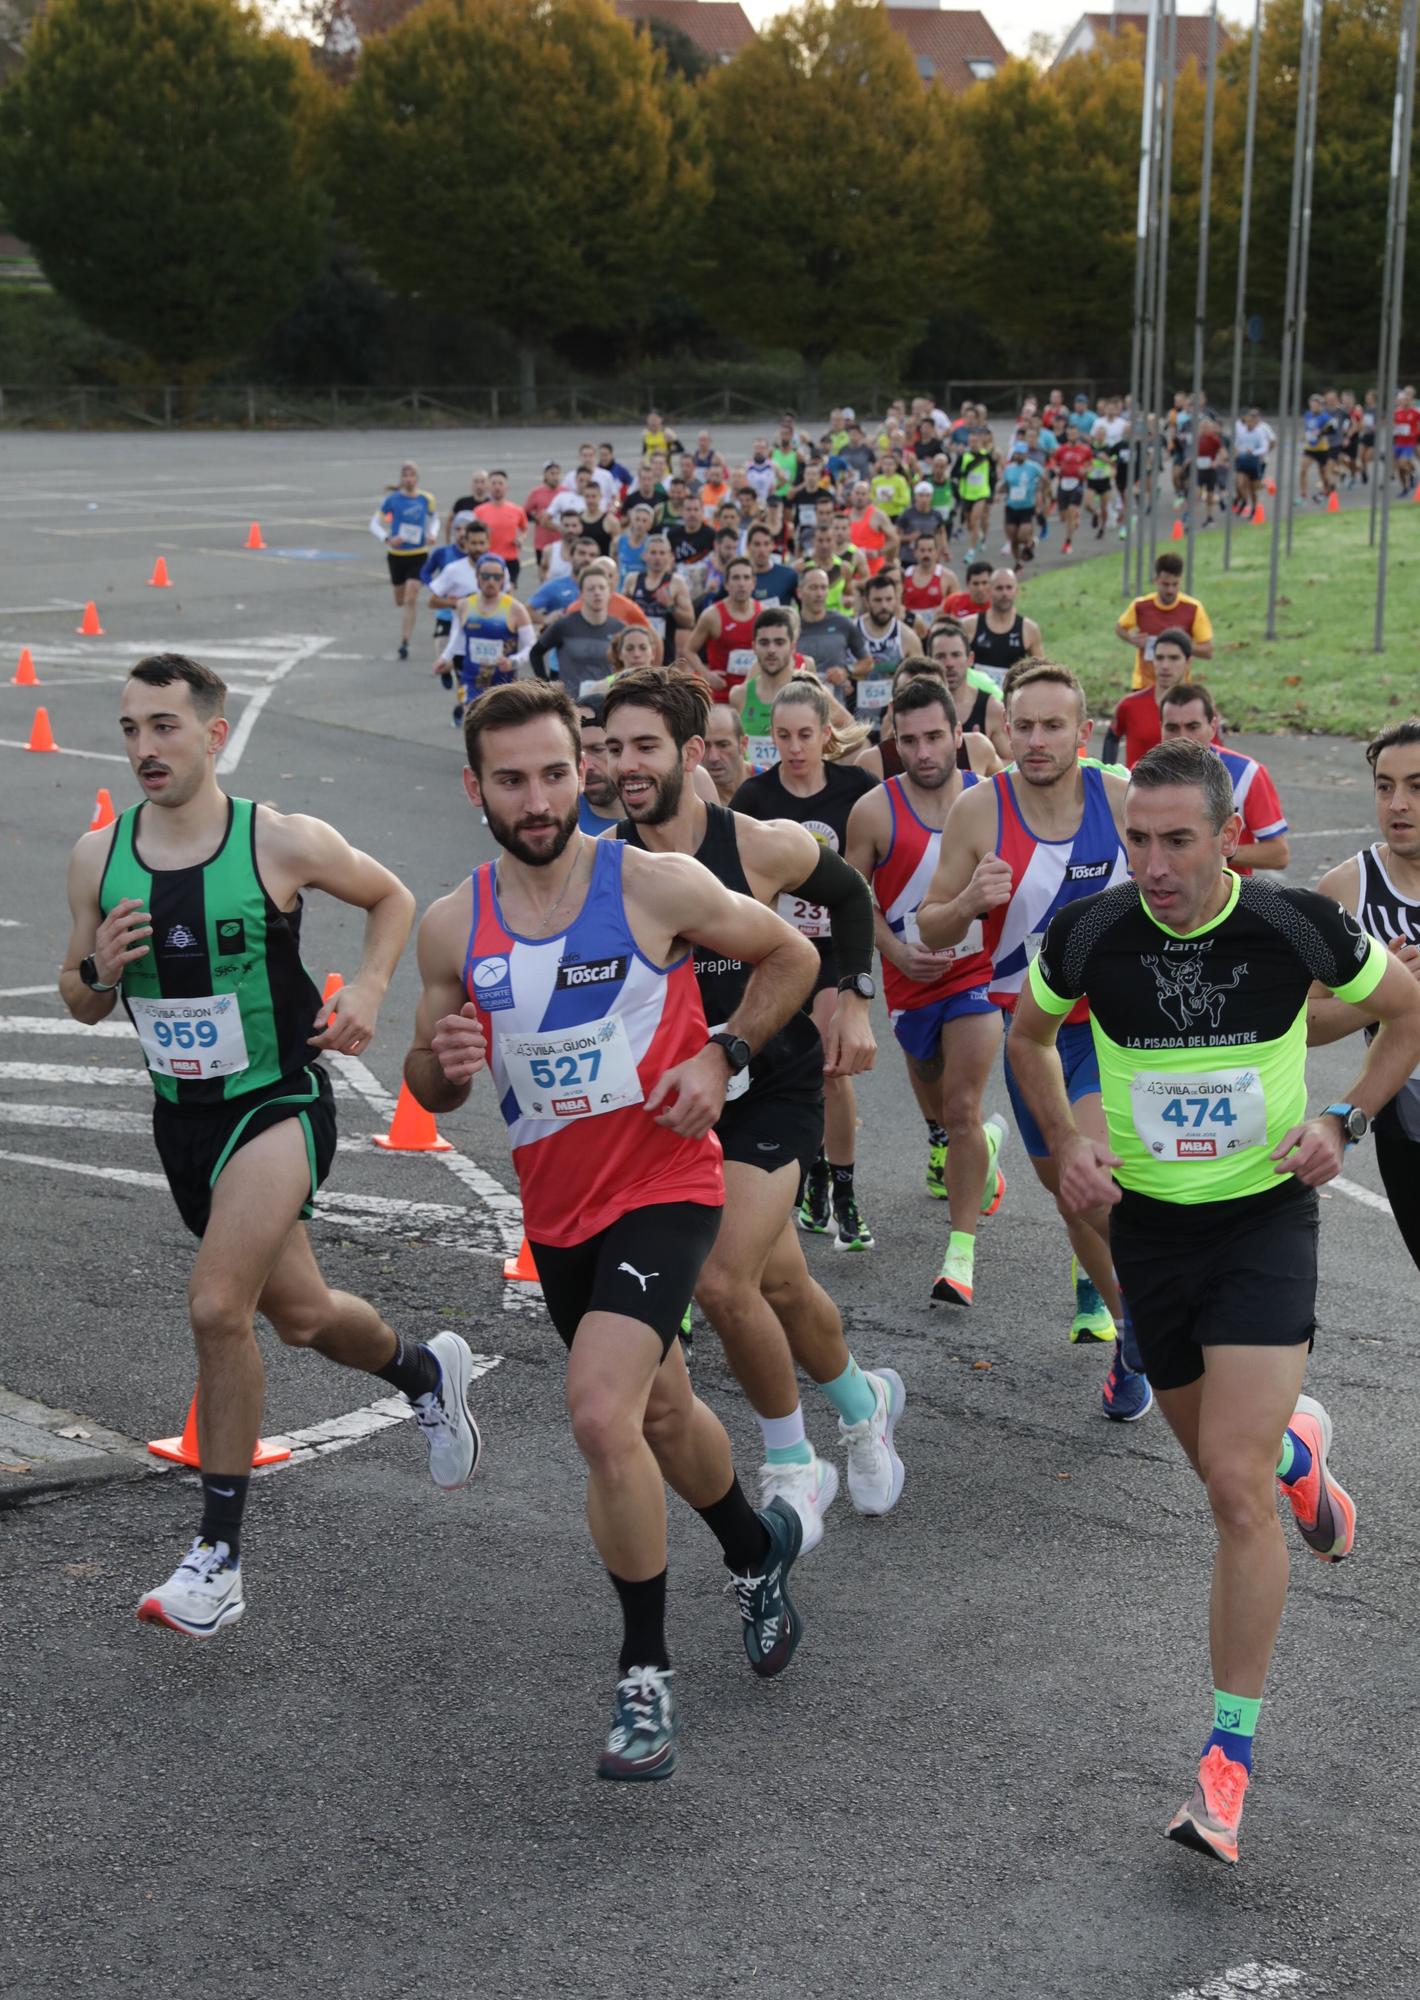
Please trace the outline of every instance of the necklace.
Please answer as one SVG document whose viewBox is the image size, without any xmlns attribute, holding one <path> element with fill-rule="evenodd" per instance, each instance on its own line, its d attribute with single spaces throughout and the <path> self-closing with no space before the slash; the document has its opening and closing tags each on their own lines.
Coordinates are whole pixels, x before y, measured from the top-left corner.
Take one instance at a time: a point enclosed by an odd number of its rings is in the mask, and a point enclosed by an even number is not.
<svg viewBox="0 0 1420 2000">
<path fill-rule="evenodd" d="M 545 933 L 556 915 L 566 901 L 579 868 L 584 849 L 580 846 L 557 898 L 541 916 L 534 916 L 533 927 L 536 932 Z M 500 900 L 505 898 L 505 886 L 502 881 L 502 865 L 500 860 L 499 869 L 498 889 Z"/>
</svg>

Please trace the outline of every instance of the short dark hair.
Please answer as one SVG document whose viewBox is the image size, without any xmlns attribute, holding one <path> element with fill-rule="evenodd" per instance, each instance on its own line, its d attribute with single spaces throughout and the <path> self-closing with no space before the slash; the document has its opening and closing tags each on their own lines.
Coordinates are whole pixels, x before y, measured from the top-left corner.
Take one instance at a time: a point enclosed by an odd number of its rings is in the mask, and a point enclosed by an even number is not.
<svg viewBox="0 0 1420 2000">
<path fill-rule="evenodd" d="M 1010 691 L 1011 698 L 1024 687 L 1039 684 L 1058 685 L 1074 692 L 1081 722 L 1089 715 L 1086 698 L 1078 677 L 1066 666 L 1048 662 L 1033 662 L 1013 681 Z"/>
<path fill-rule="evenodd" d="M 947 686 L 944 667 L 928 655 L 905 655 L 894 669 L 891 677 L 893 687 L 919 679 L 933 680 L 943 687 Z"/>
<path fill-rule="evenodd" d="M 599 728 L 604 727 L 604 701 L 601 695 L 593 692 L 581 695 L 576 699 L 575 704 L 580 724 L 584 725 L 588 724 Z"/>
<path fill-rule="evenodd" d="M 147 656 L 132 667 L 129 678 L 150 687 L 161 688 L 181 680 L 189 689 L 194 710 L 204 722 L 223 713 L 228 684 L 210 668 L 181 654 L 161 653 Z"/>
<path fill-rule="evenodd" d="M 1220 758 L 1210 749 L 1186 739 L 1174 739 L 1157 744 L 1135 763 L 1130 776 L 1130 787 L 1152 789 L 1173 786 L 1194 786 L 1202 790 L 1209 820 L 1214 832 L 1219 832 L 1235 811 L 1231 778 Z"/>
<path fill-rule="evenodd" d="M 737 567 L 742 566 L 754 574 L 753 565 L 746 556 L 736 555 L 725 567 L 724 574 L 727 582 L 731 571 Z"/>
<path fill-rule="evenodd" d="M 1209 690 L 1202 682 L 1183 682 L 1166 692 L 1161 701 L 1161 710 L 1173 706 L 1183 706 L 1195 701 L 1201 704 L 1208 720 L 1215 723 L 1218 710 Z"/>
<path fill-rule="evenodd" d="M 969 648 L 969 641 L 964 626 L 953 618 L 939 617 L 932 622 L 927 634 L 926 643 L 929 649 L 934 640 L 939 636 L 951 636 L 956 638 Z"/>
<path fill-rule="evenodd" d="M 754 629 L 755 636 L 766 630 L 783 629 L 788 631 L 792 641 L 795 631 L 793 615 L 785 607 L 769 606 L 757 614 Z"/>
<path fill-rule="evenodd" d="M 654 710 L 665 723 L 678 752 L 693 736 L 705 737 L 713 702 L 709 684 L 700 672 L 669 664 L 628 671 L 619 676 L 605 697 L 604 714 L 608 729 L 615 709 L 629 704 Z"/>
<path fill-rule="evenodd" d="M 919 675 L 909 680 L 900 693 L 893 693 L 892 707 L 895 724 L 907 715 L 939 704 L 945 711 L 949 728 L 955 729 L 958 722 L 957 709 L 945 682 L 932 675 Z"/>
<path fill-rule="evenodd" d="M 1379 732 L 1366 749 L 1366 758 L 1374 773 L 1379 755 L 1386 749 L 1399 745 L 1420 744 L 1420 716 L 1393 723 Z"/>
<path fill-rule="evenodd" d="M 567 731 L 574 761 L 581 755 L 579 720 L 570 696 L 561 683 L 534 679 L 516 681 L 489 690 L 468 707 L 463 723 L 467 764 L 476 776 L 481 776 L 481 738 L 492 729 L 514 728 L 551 714 L 562 721 Z"/>
<path fill-rule="evenodd" d="M 1184 572 L 1184 559 L 1171 551 L 1163 551 L 1157 555 L 1154 564 L 1154 575 L 1166 574 L 1181 578 Z"/>
<path fill-rule="evenodd" d="M 965 576 L 968 583 L 974 577 L 982 574 L 991 575 L 993 568 L 992 563 L 988 560 L 978 558 L 968 563 L 965 572 Z"/>
<path fill-rule="evenodd" d="M 500 476 L 507 479 L 508 475 L 505 469 L 499 468 L 495 468 L 489 473 L 488 477 Z"/>
<path fill-rule="evenodd" d="M 773 532 L 764 522 L 756 522 L 751 525 L 747 532 L 746 539 L 747 541 L 761 535 L 773 542 Z"/>
<path fill-rule="evenodd" d="M 1180 627 L 1167 628 L 1155 636 L 1155 649 L 1162 644 L 1170 644 L 1182 652 L 1186 660 L 1192 660 L 1194 649 L 1194 643 L 1189 633 Z"/>
</svg>

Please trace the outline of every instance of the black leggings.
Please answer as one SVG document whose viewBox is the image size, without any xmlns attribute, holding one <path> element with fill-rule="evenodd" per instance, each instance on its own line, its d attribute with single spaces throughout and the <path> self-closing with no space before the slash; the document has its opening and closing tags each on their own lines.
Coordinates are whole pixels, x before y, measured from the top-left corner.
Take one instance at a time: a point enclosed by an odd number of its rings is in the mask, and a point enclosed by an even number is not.
<svg viewBox="0 0 1420 2000">
<path fill-rule="evenodd" d="M 1402 1126 L 1395 1103 L 1391 1102 L 1380 1111 L 1374 1125 L 1377 1163 L 1394 1218 L 1413 1261 L 1420 1270 L 1420 1143 L 1408 1138 Z"/>
</svg>

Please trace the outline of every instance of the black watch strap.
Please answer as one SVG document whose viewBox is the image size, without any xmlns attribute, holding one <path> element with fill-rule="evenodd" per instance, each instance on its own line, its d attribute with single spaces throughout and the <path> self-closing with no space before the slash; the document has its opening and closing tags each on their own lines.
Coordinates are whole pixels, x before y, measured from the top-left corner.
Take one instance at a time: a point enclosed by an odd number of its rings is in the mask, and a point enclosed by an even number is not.
<svg viewBox="0 0 1420 2000">
<path fill-rule="evenodd" d="M 82 960 L 78 969 L 81 980 L 89 989 L 98 992 L 116 991 L 120 981 L 110 985 L 103 984 L 98 977 L 95 955 L 89 954 Z"/>
</svg>

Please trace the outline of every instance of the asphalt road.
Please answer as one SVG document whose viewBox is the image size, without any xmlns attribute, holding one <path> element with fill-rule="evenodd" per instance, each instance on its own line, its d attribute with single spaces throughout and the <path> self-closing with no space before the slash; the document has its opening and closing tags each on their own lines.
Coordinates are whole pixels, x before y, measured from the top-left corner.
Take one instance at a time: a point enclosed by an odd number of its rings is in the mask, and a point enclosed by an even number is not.
<svg viewBox="0 0 1420 2000">
<path fill-rule="evenodd" d="M 1413 2000 L 1420 1974 L 1411 1838 L 1417 1792 L 1418 1291 L 1363 1146 L 1324 1205 L 1319 1341 L 1310 1384 L 1336 1417 L 1338 1467 L 1361 1508 L 1355 1559 L 1332 1570 L 1298 1552 L 1236 1872 L 1164 1843 L 1210 1718 L 1205 1622 L 1211 1530 L 1196 1487 L 1158 1416 L 1121 1430 L 1100 1415 L 1101 1357 L 1069 1348 L 1068 1250 L 1016 1144 L 1003 1211 L 983 1229 L 975 1310 L 949 1317 L 926 1306 L 944 1224 L 921 1188 L 922 1132 L 891 1040 L 861 1094 L 860 1194 L 880 1247 L 858 1260 L 810 1246 L 864 1363 L 892 1362 L 907 1382 L 905 1497 L 888 1520 L 861 1521 L 842 1496 L 798 1589 L 809 1629 L 790 1675 L 767 1687 L 748 1675 L 714 1547 L 683 1509 L 672 1514 L 672 1641 L 685 1728 L 674 1782 L 635 1791 L 595 1782 L 617 1644 L 615 1606 L 582 1524 L 580 1467 L 562 1412 L 562 1351 L 533 1300 L 502 1283 L 500 1257 L 518 1227 L 501 1127 L 482 1097 L 445 1124 L 455 1155 L 393 1158 L 376 1150 L 413 1016 L 413 960 L 398 972 L 368 1064 L 341 1077 L 342 1149 L 314 1235 L 325 1269 L 415 1336 L 454 1326 L 493 1364 L 474 1389 L 487 1455 L 474 1487 L 448 1499 L 429 1486 L 412 1426 L 332 1421 L 385 1399 L 385 1386 L 267 1344 L 269 1433 L 297 1434 L 298 1462 L 258 1480 L 244 1546 L 248 1617 L 208 1647 L 135 1624 L 134 1602 L 172 1567 L 196 1519 L 191 1477 L 143 1472 L 122 1447 L 179 1427 L 194 1375 L 182 1296 L 190 1252 L 145 1133 L 149 1092 L 131 1041 L 69 1022 L 51 988 L 66 936 L 63 866 L 101 785 L 132 799 L 115 725 L 118 681 L 142 650 L 177 645 L 230 671 L 237 717 L 260 701 L 232 789 L 332 819 L 429 901 L 490 850 L 459 789 L 460 749 L 425 649 L 400 668 L 380 555 L 363 528 L 398 441 L 352 436 L 7 439 L 0 666 L 32 646 L 43 689 L 0 688 L 0 739 L 23 742 L 40 699 L 68 756 L 0 748 L 0 1228 L 5 1274 L 0 1463 L 61 1411 L 91 1433 L 49 1464 L 50 1492 L 13 1473 L 1 1522 L 5 1928 L 0 1984 L 8 2000 L 174 1993 L 219 2000 L 297 1987 L 315 2000 L 401 2000 L 412 1994 L 774 1996 L 865 1991 L 987 2000 L 1158 2000 L 1261 1992 Z M 1308 882 L 1368 836 L 1370 791 L 1357 745 L 1278 739 L 1264 753 L 1295 828 L 1291 879 Z M 447 497 L 472 463 L 506 462 L 517 489 L 565 436 L 420 437 L 424 481 Z M 752 1470 L 757 1435 L 702 1329 L 695 1374 Z M 316 900 L 306 950 L 317 977 L 355 964 L 357 922 Z M 1343 1089 L 1356 1058 L 1344 1047 L 1314 1061 L 1315 1102 Z M 108 632 L 80 642 L 75 607 L 93 596 Z M 805 1394 L 819 1448 L 835 1450 L 829 1412 Z M 177 588 L 145 586 L 161 551 Z M 254 517 L 273 552 L 241 549 Z"/>
</svg>

